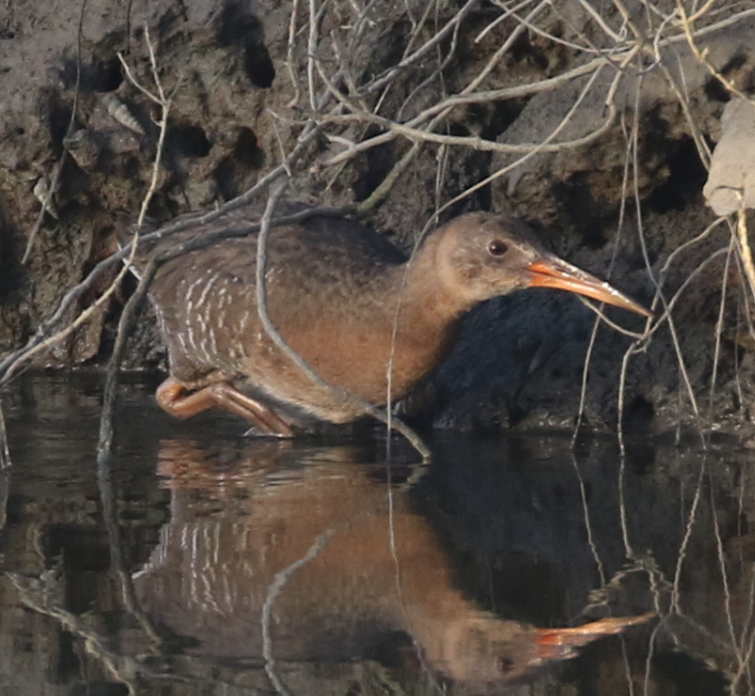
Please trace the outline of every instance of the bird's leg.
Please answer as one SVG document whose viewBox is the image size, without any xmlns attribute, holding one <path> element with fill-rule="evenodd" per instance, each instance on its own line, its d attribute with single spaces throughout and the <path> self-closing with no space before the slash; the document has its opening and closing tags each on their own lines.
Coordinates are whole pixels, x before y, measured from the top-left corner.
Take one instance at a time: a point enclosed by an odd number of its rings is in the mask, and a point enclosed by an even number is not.
<svg viewBox="0 0 755 696">
<path fill-rule="evenodd" d="M 255 426 L 261 429 L 264 433 L 284 437 L 292 437 L 294 433 L 290 425 L 284 420 L 272 409 L 266 405 L 244 394 L 225 382 L 222 382 L 207 388 L 213 390 L 213 395 L 218 405 L 248 420 Z"/>
<path fill-rule="evenodd" d="M 266 434 L 288 437 L 293 435 L 292 427 L 266 405 L 243 394 L 226 382 L 217 382 L 187 395 L 185 386 L 173 377 L 169 377 L 157 388 L 156 397 L 158 405 L 173 416 L 183 419 L 189 418 L 216 406 L 235 414 L 247 420 Z"/>
</svg>

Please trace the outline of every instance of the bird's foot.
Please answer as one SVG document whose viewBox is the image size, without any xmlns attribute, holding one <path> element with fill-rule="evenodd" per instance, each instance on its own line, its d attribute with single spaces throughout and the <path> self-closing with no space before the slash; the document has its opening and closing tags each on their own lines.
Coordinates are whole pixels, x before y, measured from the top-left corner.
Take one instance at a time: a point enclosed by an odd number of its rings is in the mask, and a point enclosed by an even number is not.
<svg viewBox="0 0 755 696">
<path fill-rule="evenodd" d="M 218 382 L 188 394 L 185 386 L 173 377 L 169 377 L 158 388 L 156 395 L 157 403 L 168 413 L 182 419 L 189 418 L 213 407 L 219 407 L 246 419 L 263 434 L 281 437 L 292 437 L 294 433 L 290 425 L 266 405 L 240 392 L 227 382 Z"/>
</svg>

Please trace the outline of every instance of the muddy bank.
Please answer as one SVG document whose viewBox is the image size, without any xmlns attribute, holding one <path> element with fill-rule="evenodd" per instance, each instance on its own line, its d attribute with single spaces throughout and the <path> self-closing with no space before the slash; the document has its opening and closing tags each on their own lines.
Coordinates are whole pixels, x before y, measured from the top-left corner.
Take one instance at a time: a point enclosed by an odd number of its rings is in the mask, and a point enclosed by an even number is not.
<svg viewBox="0 0 755 696">
<path fill-rule="evenodd" d="M 747 95 L 753 87 L 754 5 L 683 18 L 669 1 L 624 17 L 608 0 L 587 5 L 571 0 L 509 12 L 485 3 L 371 3 L 368 8 L 341 2 L 323 7 L 313 25 L 306 8 L 264 1 L 130 3 L 90 0 L 83 12 L 68 3 L 5 5 L 0 23 L 0 353 L 17 349 L 52 315 L 64 294 L 113 250 L 116 214 L 137 214 L 150 184 L 159 138 L 160 107 L 126 77 L 119 53 L 142 86 L 155 93 L 144 26 L 149 28 L 162 87 L 171 98 L 163 157 L 148 213 L 158 221 L 228 201 L 252 186 L 291 152 L 310 124 L 319 122 L 321 130 L 292 165 L 289 197 L 315 204 L 342 205 L 369 199 L 387 178 L 397 177 L 385 201 L 370 210 L 369 221 L 407 249 L 423 228 L 469 210 L 488 209 L 514 213 L 530 220 L 553 250 L 651 305 L 661 283 L 665 301 L 654 300 L 658 315 L 673 299 L 672 320 L 635 345 L 623 375 L 623 418 L 630 431 L 665 431 L 698 421 L 749 437 L 755 377 L 749 311 L 752 298 L 735 257 L 727 253 L 732 235 L 725 222 L 688 247 L 716 218 L 703 199 L 706 151 L 720 138 L 720 118 L 734 88 Z M 487 303 L 470 316 L 457 351 L 412 406 L 427 423 L 475 428 L 570 426 L 579 412 L 585 361 L 595 316 L 572 297 L 535 291 Z M 587 424 L 599 429 L 617 427 L 624 357 L 635 339 L 601 325 L 591 350 L 583 410 Z M 129 279 L 77 331 L 34 359 L 38 366 L 104 365 L 122 304 L 135 285 Z M 158 369 L 165 359 L 149 311 L 145 309 L 130 343 L 126 367 Z M 69 321 L 104 292 L 116 273 L 101 278 L 63 319 Z M 623 326 L 639 333 L 643 320 L 609 312 Z M 52 189 L 51 206 L 41 215 L 42 202 Z"/>
</svg>

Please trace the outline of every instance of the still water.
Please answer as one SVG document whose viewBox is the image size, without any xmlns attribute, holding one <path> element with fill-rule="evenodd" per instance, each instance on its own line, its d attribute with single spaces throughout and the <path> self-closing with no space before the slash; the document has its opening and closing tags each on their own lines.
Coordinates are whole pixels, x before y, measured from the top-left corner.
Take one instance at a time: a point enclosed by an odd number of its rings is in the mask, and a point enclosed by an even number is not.
<svg viewBox="0 0 755 696">
<path fill-rule="evenodd" d="M 254 694 L 530 694 L 569 695 L 752 693 L 755 637 L 755 535 L 749 528 L 755 497 L 755 455 L 720 444 L 709 452 L 635 440 L 622 458 L 613 439 L 591 439 L 572 452 L 568 435 L 486 436 L 439 433 L 428 439 L 435 458 L 424 466 L 400 440 L 393 441 L 389 462 L 381 433 L 292 441 L 244 438 L 242 422 L 220 413 L 180 423 L 161 413 L 152 400 L 153 384 L 133 383 L 120 385 L 115 456 L 110 467 L 98 469 L 95 454 L 102 383 L 98 377 L 26 376 L 2 394 L 13 468 L 0 477 L 0 695 L 220 695 Z"/>
</svg>

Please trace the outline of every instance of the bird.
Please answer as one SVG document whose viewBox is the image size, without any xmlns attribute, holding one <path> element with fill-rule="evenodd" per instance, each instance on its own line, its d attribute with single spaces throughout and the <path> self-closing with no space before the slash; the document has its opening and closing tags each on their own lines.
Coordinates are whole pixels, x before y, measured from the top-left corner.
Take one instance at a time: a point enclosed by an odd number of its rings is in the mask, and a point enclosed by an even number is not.
<svg viewBox="0 0 755 696">
<path fill-rule="evenodd" d="M 398 249 L 385 236 L 348 217 L 312 209 L 305 204 L 291 201 L 277 204 L 276 216 L 307 212 L 308 218 L 272 227 L 268 236 L 265 281 L 268 316 L 283 339 L 307 364 L 320 380 L 312 380 L 271 338 L 260 319 L 256 294 L 257 234 L 219 240 L 161 263 L 151 282 L 149 293 L 168 355 L 169 375 L 158 387 L 155 398 L 162 409 L 179 418 L 188 418 L 217 406 L 247 420 L 259 434 L 289 437 L 319 421 L 340 424 L 363 418 L 366 404 L 380 408 L 409 394 L 446 358 L 458 337 L 461 320 L 477 303 L 532 287 L 561 288 L 649 317 L 653 314 L 628 296 L 545 249 L 524 220 L 490 212 L 465 213 L 429 233 L 410 257 Z M 191 229 L 191 240 L 228 228 L 259 224 L 264 207 L 249 203 Z M 145 249 L 153 254 L 177 242 L 170 238 Z"/>
</svg>

